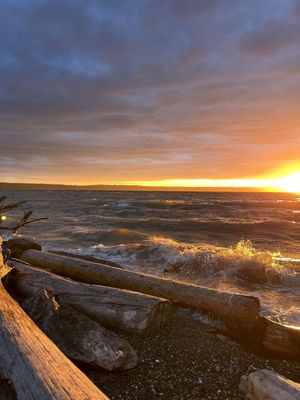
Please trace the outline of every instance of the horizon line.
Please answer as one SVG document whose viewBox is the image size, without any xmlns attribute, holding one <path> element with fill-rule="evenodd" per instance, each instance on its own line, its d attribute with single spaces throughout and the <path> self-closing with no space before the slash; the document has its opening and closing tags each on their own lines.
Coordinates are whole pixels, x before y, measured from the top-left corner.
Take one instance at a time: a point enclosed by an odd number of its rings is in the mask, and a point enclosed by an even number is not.
<svg viewBox="0 0 300 400">
<path fill-rule="evenodd" d="M 132 191 L 138 190 L 157 191 L 192 191 L 213 192 L 211 191 L 220 192 L 256 192 L 283 193 L 285 192 L 274 187 L 250 186 L 162 186 L 156 186 L 136 184 L 125 184 L 121 183 L 119 184 L 115 183 L 111 184 L 102 183 L 96 184 L 68 184 L 62 183 L 24 182 L 0 182 L 0 189 L 6 186 L 15 186 L 15 189 L 30 189 L 30 186 L 33 187 L 39 186 L 45 188 L 49 187 L 55 190 L 70 188 L 70 189 L 75 188 L 79 190 L 83 190 L 87 188 L 97 190 L 108 190 L 114 188 L 122 189 Z"/>
</svg>

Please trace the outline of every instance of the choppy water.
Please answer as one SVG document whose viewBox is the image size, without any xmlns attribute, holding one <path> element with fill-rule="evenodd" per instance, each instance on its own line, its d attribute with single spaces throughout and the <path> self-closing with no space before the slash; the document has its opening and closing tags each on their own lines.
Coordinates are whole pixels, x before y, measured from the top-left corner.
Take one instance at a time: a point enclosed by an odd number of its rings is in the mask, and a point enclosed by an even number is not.
<svg viewBox="0 0 300 400">
<path fill-rule="evenodd" d="M 64 191 L 8 191 L 0 193 L 8 196 L 11 201 L 27 200 L 26 208 L 34 211 L 35 217 L 49 217 L 48 221 L 40 222 L 23 230 L 24 235 L 33 236 L 48 249 L 65 250 L 78 254 L 83 254 L 111 260 L 125 265 L 131 269 L 143 271 L 213 287 L 243 293 L 249 293 L 260 297 L 265 312 L 276 320 L 300 326 L 300 196 L 291 194 L 257 193 L 202 193 L 136 192 Z"/>
</svg>

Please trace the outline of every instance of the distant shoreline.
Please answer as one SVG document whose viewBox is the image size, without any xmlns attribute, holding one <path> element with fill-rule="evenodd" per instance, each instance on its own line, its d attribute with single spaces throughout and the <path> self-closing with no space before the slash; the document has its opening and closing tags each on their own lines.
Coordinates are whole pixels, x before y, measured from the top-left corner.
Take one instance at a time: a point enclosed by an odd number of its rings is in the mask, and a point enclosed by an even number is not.
<svg viewBox="0 0 300 400">
<path fill-rule="evenodd" d="M 80 191 L 84 190 L 99 191 L 129 191 L 174 192 L 265 192 L 277 192 L 274 190 L 267 190 L 264 188 L 234 187 L 162 187 L 150 186 L 128 185 L 74 185 L 54 184 L 32 183 L 14 183 L 0 182 L 0 190 L 58 190 Z"/>
</svg>

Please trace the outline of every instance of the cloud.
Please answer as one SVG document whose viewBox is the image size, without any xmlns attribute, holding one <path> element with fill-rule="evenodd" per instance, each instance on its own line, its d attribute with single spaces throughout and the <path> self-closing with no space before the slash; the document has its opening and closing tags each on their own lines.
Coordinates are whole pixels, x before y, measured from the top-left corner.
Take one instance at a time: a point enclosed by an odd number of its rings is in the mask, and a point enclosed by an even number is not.
<svg viewBox="0 0 300 400">
<path fill-rule="evenodd" d="M 247 33 L 243 38 L 241 44 L 241 48 L 245 51 L 258 57 L 267 57 L 275 55 L 283 51 L 296 46 L 298 42 L 300 31 L 300 26 L 298 18 L 293 18 L 295 10 L 294 9 L 290 18 L 286 18 L 281 20 L 271 21 L 266 24 L 260 29 L 256 31 Z"/>
<path fill-rule="evenodd" d="M 4 0 L 0 17 L 0 137 L 0 179 L 8 179 L 56 181 L 59 173 L 63 181 L 72 182 L 87 179 L 91 182 L 173 178 L 230 178 L 262 174 L 285 163 L 298 158 L 299 150 L 299 47 L 297 41 L 300 28 L 297 17 L 299 10 L 296 2 L 276 0 L 255 1 L 221 0 L 176 0 L 86 1 L 65 0 L 29 1 Z"/>
</svg>

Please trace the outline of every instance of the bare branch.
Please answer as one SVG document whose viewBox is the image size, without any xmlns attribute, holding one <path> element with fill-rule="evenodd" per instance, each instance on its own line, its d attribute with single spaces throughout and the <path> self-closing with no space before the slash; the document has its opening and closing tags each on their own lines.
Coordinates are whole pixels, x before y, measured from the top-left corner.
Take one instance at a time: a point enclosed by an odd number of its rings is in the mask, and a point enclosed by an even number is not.
<svg viewBox="0 0 300 400">
<path fill-rule="evenodd" d="M 32 215 L 32 211 L 27 211 L 23 210 L 23 215 L 13 226 L 1 226 L 1 222 L 2 224 L 6 219 L 0 219 L 0 231 L 9 231 L 13 233 L 15 233 L 21 228 L 24 226 L 28 225 L 35 222 L 48 219 L 49 218 L 45 218 L 29 219 Z M 13 203 L 7 203 L 7 197 L 5 196 L 1 196 L 0 199 L 0 216 L 3 215 L 9 211 L 20 208 L 23 209 L 22 205 L 26 203 L 26 201 L 24 201 Z"/>
<path fill-rule="evenodd" d="M 15 233 L 22 227 L 29 224 L 34 223 L 38 221 L 44 220 L 48 220 L 50 218 L 40 218 L 32 220 L 31 220 L 21 223 L 19 223 L 15 226 L 14 227 L 10 227 L 6 226 L 7 227 L 1 227 L 0 225 L 0 231 L 10 231 L 14 233 Z"/>
<path fill-rule="evenodd" d="M 23 202 L 13 203 L 3 204 L 1 205 L 0 203 L 0 213 L 4 213 L 10 210 L 18 208 L 25 203 L 27 202 L 25 201 L 21 201 Z"/>
</svg>

